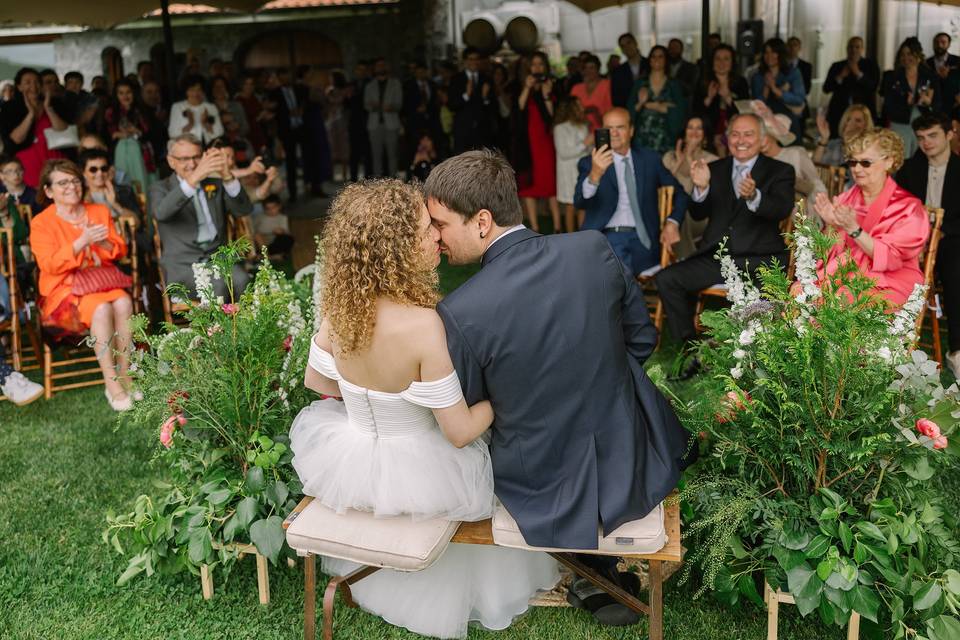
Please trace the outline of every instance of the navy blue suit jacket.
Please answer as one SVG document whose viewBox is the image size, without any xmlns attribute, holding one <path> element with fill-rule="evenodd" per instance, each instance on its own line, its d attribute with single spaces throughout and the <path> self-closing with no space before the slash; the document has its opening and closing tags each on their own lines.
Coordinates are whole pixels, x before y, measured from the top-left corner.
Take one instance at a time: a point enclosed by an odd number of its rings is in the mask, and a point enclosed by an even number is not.
<svg viewBox="0 0 960 640">
<path fill-rule="evenodd" d="M 674 186 L 673 209 L 670 218 L 681 224 L 687 209 L 689 198 L 681 185 L 664 166 L 659 154 L 647 148 L 635 145 L 631 149 L 632 161 L 636 178 L 638 201 L 647 232 L 655 246 L 656 254 L 659 255 L 660 224 L 657 191 L 660 186 Z M 615 165 L 611 165 L 601 178 L 596 194 L 590 199 L 583 198 L 583 185 L 590 172 L 592 161 L 590 155 L 580 159 L 578 163 L 579 174 L 573 202 L 577 208 L 585 210 L 585 218 L 581 230 L 604 230 L 616 210 L 619 196 Z"/>
<path fill-rule="evenodd" d="M 524 228 L 500 239 L 485 253 L 480 271 L 442 301 L 437 308 L 446 329 L 449 350 L 469 405 L 489 398 L 495 414 L 490 447 L 496 494 L 516 520 L 528 545 L 572 549 L 596 549 L 598 523 L 607 534 L 625 522 L 646 516 L 676 485 L 687 454 L 689 438 L 667 400 L 647 376 L 642 366 L 657 344 L 657 331 L 651 322 L 642 292 L 601 234 L 592 231 L 542 236 Z"/>
</svg>

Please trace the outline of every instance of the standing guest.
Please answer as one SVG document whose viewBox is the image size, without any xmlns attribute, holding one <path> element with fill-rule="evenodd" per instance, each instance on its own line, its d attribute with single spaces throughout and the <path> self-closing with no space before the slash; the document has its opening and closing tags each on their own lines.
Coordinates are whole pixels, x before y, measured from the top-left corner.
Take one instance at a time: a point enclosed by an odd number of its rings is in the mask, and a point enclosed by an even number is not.
<svg viewBox="0 0 960 640">
<path fill-rule="evenodd" d="M 801 58 L 802 46 L 802 42 L 797 36 L 791 36 L 786 43 L 788 53 L 785 66 L 789 68 L 794 68 L 799 71 L 802 79 L 806 96 L 810 94 L 812 86 L 812 64 Z"/>
<path fill-rule="evenodd" d="M 510 75 L 505 64 L 495 63 L 492 69 L 492 79 L 494 102 L 494 148 L 502 150 L 511 150 L 512 140 L 511 120 L 514 110 L 514 103 L 519 91 L 517 86 L 510 82 Z M 517 69 L 526 62 L 522 56 L 517 61 Z"/>
<path fill-rule="evenodd" d="M 822 88 L 824 93 L 832 94 L 830 100 L 826 117 L 830 130 L 830 136 L 821 138 L 822 142 L 842 135 L 841 119 L 848 107 L 854 104 L 866 105 L 873 120 L 876 115 L 876 93 L 880 76 L 878 67 L 875 61 L 863 57 L 864 49 L 864 40 L 856 35 L 847 42 L 847 58 L 836 62 L 831 65 Z"/>
<path fill-rule="evenodd" d="M 608 57 L 607 64 L 607 72 L 608 78 L 611 73 L 612 74 L 621 63 L 621 56 L 615 53 L 611 53 Z"/>
<path fill-rule="evenodd" d="M 114 96 L 112 104 L 105 110 L 105 124 L 113 142 L 115 165 L 146 191 L 157 178 L 157 168 L 154 153 L 155 146 L 159 144 L 161 125 L 153 119 L 149 110 L 139 103 L 136 97 L 138 93 L 137 88 L 131 80 L 121 79 L 114 86 Z"/>
<path fill-rule="evenodd" d="M 698 161 L 710 163 L 720 158 L 712 152 L 712 137 L 708 125 L 702 116 L 690 116 L 684 124 L 682 134 L 678 137 L 675 147 L 664 154 L 662 160 L 663 164 L 677 180 L 688 195 L 693 193 L 693 186 L 690 168 Z M 669 252 L 678 259 L 684 259 L 694 253 L 707 225 L 707 220 L 694 220 L 687 210 L 680 228 L 680 239 L 676 244 L 668 247 Z"/>
<path fill-rule="evenodd" d="M 76 115 L 78 107 L 80 101 L 86 93 L 83 89 L 84 79 L 82 73 L 75 71 L 70 71 L 65 74 L 64 79 L 64 90 L 63 99 L 67 118 L 73 123 L 76 119 Z"/>
<path fill-rule="evenodd" d="M 674 38 L 669 41 L 667 49 L 668 59 L 667 72 L 670 78 L 676 81 L 682 89 L 685 96 L 689 97 L 693 92 L 697 83 L 698 75 L 698 70 L 697 66 L 683 58 L 684 44 L 680 39 Z"/>
<path fill-rule="evenodd" d="M 160 86 L 155 80 L 150 80 L 141 85 L 140 99 L 142 104 L 150 111 L 155 120 L 159 123 L 166 123 L 169 116 L 169 111 L 164 107 L 162 91 Z"/>
<path fill-rule="evenodd" d="M 158 229 L 163 248 L 161 263 L 168 283 L 181 283 L 195 296 L 192 264 L 206 262 L 226 241 L 226 212 L 235 215 L 248 215 L 252 210 L 252 205 L 240 183 L 230 172 L 225 154 L 220 149 L 212 148 L 204 152 L 201 141 L 190 134 L 183 134 L 168 141 L 168 162 L 174 173 L 167 178 L 154 184 L 150 191 L 150 207 Z M 239 297 L 250 278 L 242 267 L 235 265 L 233 271 L 234 295 Z M 213 282 L 216 295 L 227 297 L 228 293 L 224 282 L 219 279 Z"/>
<path fill-rule="evenodd" d="M 803 124 L 801 116 L 806 105 L 806 91 L 799 69 L 787 66 L 788 53 L 785 43 L 779 38 L 771 38 L 764 43 L 762 59 L 758 72 L 752 79 L 752 98 L 764 101 L 772 112 L 787 115 L 791 120 L 791 130 L 799 141 L 803 136 Z"/>
<path fill-rule="evenodd" d="M 648 64 L 641 54 L 635 37 L 630 33 L 624 33 L 618 39 L 618 45 L 623 53 L 625 59 L 621 65 L 609 74 L 611 89 L 611 99 L 612 105 L 627 108 L 629 98 L 634 86 L 648 71 Z"/>
<path fill-rule="evenodd" d="M 284 153 L 290 202 L 296 202 L 298 190 L 298 148 L 305 163 L 308 159 L 305 151 L 308 139 L 304 121 L 304 111 L 309 98 L 307 89 L 301 85 L 292 83 L 291 75 L 288 69 L 281 69 L 275 74 L 271 74 L 271 82 L 273 86 L 268 95 L 276 110 L 277 135 L 282 145 Z M 304 167 L 304 175 L 312 173 Z"/>
<path fill-rule="evenodd" d="M 895 308 L 904 305 L 916 285 L 924 283 L 924 276 L 918 261 L 930 233 L 929 218 L 922 202 L 898 185 L 891 176 L 903 164 L 903 146 L 900 137 L 890 130 L 877 128 L 868 131 L 854 139 L 847 145 L 846 151 L 855 185 L 832 200 L 824 194 L 818 194 L 814 210 L 825 223 L 839 232 L 839 239 L 829 251 L 825 265 L 820 267 L 820 274 L 833 274 L 840 264 L 849 260 L 855 262 L 863 275 L 876 281 L 876 292 L 884 297 Z"/>
<path fill-rule="evenodd" d="M 840 166 L 845 163 L 844 148 L 848 142 L 865 131 L 874 128 L 874 122 L 869 108 L 862 104 L 851 104 L 843 113 L 839 123 L 838 129 L 841 134 L 837 137 L 830 137 L 830 126 L 827 120 L 822 114 L 818 114 L 817 119 L 818 138 L 813 156 L 813 162 L 831 166 Z"/>
<path fill-rule="evenodd" d="M 629 110 L 634 127 L 637 144 L 662 154 L 672 147 L 680 133 L 685 114 L 687 101 L 684 95 L 684 91 L 678 81 L 670 78 L 667 72 L 668 60 L 668 50 L 657 44 L 651 49 L 648 57 L 650 70 L 647 76 L 637 81 L 628 100 Z"/>
<path fill-rule="evenodd" d="M 227 80 L 223 75 L 211 77 L 210 83 L 210 87 L 212 102 L 217 108 L 221 119 L 224 114 L 228 112 L 232 114 L 234 121 L 239 127 L 239 131 L 241 136 L 247 137 L 250 129 L 246 116 L 246 112 L 243 106 L 238 102 L 232 99 L 229 84 Z"/>
<path fill-rule="evenodd" d="M 577 221 L 575 214 L 574 197 L 578 175 L 577 166 L 579 159 L 589 154 L 594 142 L 579 100 L 574 97 L 561 98 L 558 104 L 554 121 L 553 137 L 556 152 L 557 198 L 558 203 L 563 206 L 565 227 L 566 232 L 573 232 L 579 229 L 582 222 L 582 214 Z"/>
<path fill-rule="evenodd" d="M 575 195 L 575 205 L 587 212 L 581 229 L 601 231 L 626 269 L 633 277 L 660 263 L 660 245 L 673 246 L 679 239 L 679 228 L 687 207 L 688 197 L 677 181 L 663 165 L 657 153 L 631 142 L 634 138 L 629 113 L 618 106 L 604 115 L 603 126 L 610 130 L 611 145 L 592 150 L 591 156 L 582 158 L 578 164 L 579 175 Z M 661 230 L 657 189 L 662 186 L 674 186 L 673 212 Z"/>
<path fill-rule="evenodd" d="M 782 265 L 787 265 L 789 255 L 779 228 L 780 222 L 792 214 L 795 177 L 791 165 L 764 157 L 760 152 L 765 134 L 764 124 L 756 114 L 737 114 L 731 121 L 727 135 L 730 156 L 708 164 L 700 159 L 691 166 L 693 189 L 690 206 L 691 216 L 695 221 L 710 217 L 698 250 L 691 256 L 664 269 L 655 276 L 657 288 L 665 310 L 670 333 L 674 339 L 687 344 L 694 340 L 696 333 L 694 321 L 697 300 L 700 291 L 722 281 L 721 266 L 715 254 L 724 240 L 726 250 L 741 270 L 747 268 L 752 272 L 775 259 Z M 700 370 L 700 362 L 694 356 L 681 374 L 681 378 L 690 378 Z"/>
<path fill-rule="evenodd" d="M 480 51 L 468 46 L 464 51 L 464 69 L 451 80 L 448 93 L 450 109 L 454 112 L 453 147 L 454 155 L 470 150 L 488 147 L 493 141 L 492 121 L 496 113 L 496 107 L 493 103 L 492 82 L 480 69 Z"/>
<path fill-rule="evenodd" d="M 22 163 L 16 156 L 2 155 L 0 159 L 0 193 L 9 193 L 16 205 L 29 204 L 34 214 L 38 213 L 42 209 L 37 201 L 37 190 L 26 184 L 24 180 L 24 168 Z"/>
<path fill-rule="evenodd" d="M 559 205 L 557 200 L 556 169 L 556 154 L 552 134 L 555 99 L 553 95 L 553 79 L 550 74 L 549 61 L 545 53 L 536 52 L 530 57 L 528 71 L 524 77 L 518 78 L 523 84 L 518 96 L 515 114 L 513 161 L 519 186 L 518 194 L 522 201 L 530 228 L 539 233 L 539 225 L 537 217 L 537 201 L 543 199 L 547 200 L 553 221 L 554 232 L 559 233 L 562 229 Z"/>
<path fill-rule="evenodd" d="M 943 301 L 948 328 L 949 352 L 946 357 L 946 364 L 956 378 L 960 379 L 960 157 L 951 152 L 951 144 L 956 137 L 950 118 L 941 113 L 931 113 L 919 117 L 912 123 L 921 153 L 916 154 L 907 160 L 896 175 L 896 183 L 922 201 L 926 206 L 945 209 L 937 258 L 937 274 L 943 289 Z"/>
<path fill-rule="evenodd" d="M 331 150 L 331 158 L 333 174 L 339 166 L 341 168 L 340 174 L 343 181 L 347 180 L 348 176 L 350 157 L 350 151 L 348 121 L 345 104 L 348 98 L 348 84 L 345 76 L 342 71 L 336 70 L 331 73 L 331 83 L 325 88 L 326 117 L 325 123 Z"/>
<path fill-rule="evenodd" d="M 420 136 L 424 131 L 432 137 L 440 130 L 436 88 L 430 78 L 429 70 L 424 62 L 416 62 L 414 76 L 403 85 L 403 111 L 406 130 L 410 136 L 411 144 L 415 142 L 419 145 Z M 416 149 L 411 150 L 414 154 Z"/>
<path fill-rule="evenodd" d="M 367 65 L 359 62 L 354 68 L 354 75 L 347 92 L 347 107 L 349 114 L 350 169 L 350 180 L 356 182 L 359 178 L 359 166 L 363 165 L 365 174 L 372 175 L 372 167 L 369 137 L 367 130 L 368 115 L 364 106 L 364 97 L 369 71 Z"/>
<path fill-rule="evenodd" d="M 701 58 L 697 61 L 697 65 L 700 76 L 702 79 L 704 73 L 708 71 L 712 63 L 712 54 L 722 43 L 722 36 L 718 33 L 709 33 L 707 40 L 707 47 Z"/>
<path fill-rule="evenodd" d="M 31 227 L 31 248 L 39 269 L 39 305 L 42 323 L 49 332 L 74 336 L 89 332 L 96 342 L 95 351 L 105 384 L 105 394 L 109 404 L 116 411 L 127 411 L 133 406 L 128 373 L 131 338 L 130 319 L 133 310 L 131 298 L 125 289 L 130 281 L 112 264 L 126 255 L 128 248 L 112 222 L 111 215 L 105 206 L 84 202 L 84 183 L 79 168 L 68 160 L 56 159 L 46 164 L 40 178 L 40 203 L 50 205 L 33 219 Z M 84 271 L 98 267 L 101 274 L 96 280 L 81 277 Z"/>
<path fill-rule="evenodd" d="M 303 118 L 307 143 L 303 149 L 303 173 L 304 183 L 310 185 L 312 195 L 316 197 L 326 197 L 323 187 L 324 183 L 333 179 L 332 154 L 326 124 L 326 86 L 323 72 L 303 67 L 298 84 L 306 88 L 307 96 Z"/>
<path fill-rule="evenodd" d="M 570 92 L 574 86 L 582 81 L 580 60 L 579 56 L 570 56 L 567 60 L 565 68 L 567 74 L 557 82 L 557 92 L 560 97 L 570 96 Z M 629 92 L 629 86 L 626 91 Z"/>
<path fill-rule="evenodd" d="M 266 145 L 266 141 L 262 127 L 262 123 L 270 117 L 269 113 L 264 107 L 256 93 L 256 82 L 254 76 L 250 74 L 245 74 L 241 83 L 239 92 L 235 95 L 234 100 L 242 106 L 248 128 L 247 137 L 257 152 L 262 152 Z"/>
<path fill-rule="evenodd" d="M 64 157 L 62 153 L 48 148 L 45 132 L 48 128 L 59 132 L 65 130 L 69 124 L 62 115 L 64 110 L 60 101 L 51 94 L 43 94 L 40 89 L 40 77 L 37 71 L 31 68 L 21 68 L 14 77 L 17 91 L 13 100 L 4 104 L 0 114 L 0 137 L 5 153 L 14 155 L 20 160 L 24 170 L 24 182 L 31 186 L 37 186 L 44 163 L 48 160 Z"/>
<path fill-rule="evenodd" d="M 198 75 L 185 76 L 183 83 L 186 99 L 175 103 L 171 107 L 168 134 L 171 139 L 184 134 L 191 134 L 201 141 L 204 146 L 223 134 L 223 129 L 218 110 L 214 105 L 206 100 L 203 77 Z"/>
<path fill-rule="evenodd" d="M 723 156 L 726 152 L 726 142 L 724 138 L 729 121 L 737 114 L 736 101 L 750 98 L 750 91 L 747 81 L 737 73 L 735 61 L 736 55 L 733 47 L 720 43 L 712 50 L 711 63 L 694 93 L 692 106 L 693 112 L 704 118 L 704 122 L 715 135 L 711 145 Z"/>
<path fill-rule="evenodd" d="M 576 85 L 571 90 L 570 95 L 577 98 L 582 105 L 589 124 L 591 133 L 602 126 L 603 115 L 613 107 L 611 97 L 611 84 L 610 79 L 602 78 L 600 74 L 600 60 L 595 55 L 587 53 L 587 55 L 581 58 L 581 65 L 583 81 Z"/>
<path fill-rule="evenodd" d="M 408 173 L 410 178 L 418 182 L 425 182 L 431 171 L 436 165 L 438 161 L 438 154 L 436 150 L 436 146 L 432 138 L 428 133 L 424 132 L 421 136 L 410 167 Z"/>
<path fill-rule="evenodd" d="M 137 74 L 140 85 L 144 86 L 149 82 L 156 82 L 157 80 L 155 76 L 154 68 L 152 62 L 148 60 L 143 60 L 138 62 L 137 67 Z"/>
<path fill-rule="evenodd" d="M 294 244 L 294 238 L 290 232 L 288 217 L 283 212 L 283 206 L 279 196 L 270 194 L 263 201 L 263 214 L 255 217 L 254 222 L 254 238 L 258 254 L 265 248 L 270 259 L 283 259 L 289 256 Z"/>
<path fill-rule="evenodd" d="M 16 93 L 16 88 L 15 83 L 11 80 L 2 80 L 0 83 L 0 108 L 5 104 L 14 100 Z"/>
<path fill-rule="evenodd" d="M 938 76 L 943 82 L 953 70 L 960 68 L 960 56 L 948 53 L 952 41 L 951 36 L 946 33 L 942 32 L 935 35 L 932 43 L 934 55 L 926 60 L 927 66 L 934 70 Z"/>
<path fill-rule="evenodd" d="M 50 95 L 58 100 L 62 100 L 64 92 L 64 88 L 61 84 L 58 74 L 52 69 L 47 68 L 40 71 L 41 92 L 45 95 Z"/>
<path fill-rule="evenodd" d="M 400 130 L 402 126 L 399 113 L 403 105 L 403 92 L 400 80 L 390 75 L 390 68 L 385 58 L 378 58 L 374 63 L 374 79 L 365 87 L 364 106 L 368 113 L 367 128 L 371 146 L 373 166 L 373 174 L 377 176 L 395 177 L 398 169 L 398 151 Z"/>
<path fill-rule="evenodd" d="M 101 75 L 96 75 L 91 80 L 91 92 L 95 93 L 99 93 L 106 94 L 107 90 L 107 82 L 105 77 Z"/>
<path fill-rule="evenodd" d="M 889 128 L 899 135 L 904 144 L 904 157 L 911 157 L 916 150 L 916 140 L 911 125 L 912 121 L 923 114 L 937 111 L 940 107 L 940 82 L 936 75 L 923 61 L 923 51 L 917 38 L 906 38 L 898 50 L 898 65 L 892 72 L 885 74 L 881 94 L 883 98 L 882 119 L 889 122 Z"/>
</svg>

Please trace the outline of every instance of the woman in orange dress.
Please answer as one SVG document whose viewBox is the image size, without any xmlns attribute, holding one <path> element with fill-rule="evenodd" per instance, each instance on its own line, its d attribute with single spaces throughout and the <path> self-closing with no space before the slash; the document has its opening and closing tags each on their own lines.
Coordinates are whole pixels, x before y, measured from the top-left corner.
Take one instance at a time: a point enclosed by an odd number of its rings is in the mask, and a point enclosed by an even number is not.
<svg viewBox="0 0 960 640">
<path fill-rule="evenodd" d="M 33 219 L 31 226 L 31 247 L 40 271 L 39 281 L 41 321 L 52 333 L 81 334 L 88 332 L 96 339 L 95 351 L 104 377 L 106 398 L 116 411 L 128 410 L 133 403 L 128 391 L 129 381 L 128 374 L 132 301 L 125 289 L 118 288 L 79 295 L 73 293 L 77 271 L 92 267 L 109 265 L 126 255 L 127 246 L 113 224 L 109 209 L 103 205 L 84 202 L 84 185 L 82 173 L 76 165 L 68 160 L 52 160 L 46 164 L 40 178 L 38 200 L 40 204 L 52 203 Z"/>
</svg>

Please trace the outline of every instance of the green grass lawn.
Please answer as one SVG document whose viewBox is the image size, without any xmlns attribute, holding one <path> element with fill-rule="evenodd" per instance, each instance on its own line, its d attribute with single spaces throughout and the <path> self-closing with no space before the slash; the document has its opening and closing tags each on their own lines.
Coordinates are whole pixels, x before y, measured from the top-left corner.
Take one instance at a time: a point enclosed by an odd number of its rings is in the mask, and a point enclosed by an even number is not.
<svg viewBox="0 0 960 640">
<path fill-rule="evenodd" d="M 259 606 L 253 559 L 239 562 L 225 585 L 215 577 L 215 596 L 209 603 L 201 598 L 199 579 L 193 575 L 141 577 L 122 589 L 113 585 L 127 562 L 99 539 L 107 510 L 128 510 L 137 494 L 151 492 L 151 481 L 163 477 L 150 461 L 158 446 L 156 429 L 118 428 L 99 387 L 57 394 L 52 401 L 41 400 L 23 409 L 0 402 L 0 640 L 156 638 L 211 639 L 294 639 L 302 637 L 302 568 L 271 568 L 271 605 Z M 675 577 L 667 585 L 665 597 L 665 637 L 674 640 L 760 639 L 765 636 L 765 614 L 757 609 L 733 611 L 720 607 L 708 597 L 692 601 L 693 586 L 679 586 Z M 646 637 L 646 622 L 628 629 L 602 629 L 580 610 L 543 608 L 533 610 L 506 631 L 493 633 L 472 629 L 469 638 L 506 640 L 613 639 Z M 389 625 L 361 611 L 339 607 L 336 620 L 338 639 L 419 637 Z M 829 640 L 845 637 L 841 630 L 825 628 L 816 620 L 803 621 L 790 606 L 782 608 L 780 637 L 789 640 Z M 444 268 L 441 281 L 448 291 L 472 271 Z M 654 356 L 664 362 L 671 355 Z"/>
</svg>

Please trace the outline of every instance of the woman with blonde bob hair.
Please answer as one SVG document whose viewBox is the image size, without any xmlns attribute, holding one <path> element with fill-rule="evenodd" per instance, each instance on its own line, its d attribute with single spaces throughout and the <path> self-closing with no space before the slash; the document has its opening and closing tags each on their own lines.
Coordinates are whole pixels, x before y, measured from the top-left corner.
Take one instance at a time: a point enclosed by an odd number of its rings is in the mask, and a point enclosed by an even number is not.
<svg viewBox="0 0 960 640">
<path fill-rule="evenodd" d="M 479 436 L 494 422 L 489 401 L 467 406 L 449 354 L 443 323 L 434 308 L 439 297 L 436 269 L 440 259 L 440 235 L 431 222 L 420 189 L 396 180 L 380 180 L 347 186 L 334 200 L 322 240 L 324 255 L 322 301 L 323 321 L 312 343 L 304 385 L 327 398 L 316 401 L 299 413 L 290 430 L 293 464 L 303 484 L 303 492 L 339 514 L 349 509 L 373 512 L 378 517 L 436 518 L 454 521 L 476 521 L 491 517 L 494 505 L 492 468 L 487 445 Z M 440 559 L 423 571 L 408 573 L 383 570 L 352 587 L 354 598 L 364 609 L 417 633 L 444 638 L 465 637 L 471 619 L 490 629 L 502 629 L 527 608 L 528 599 L 539 589 L 551 588 L 558 579 L 556 564 L 548 555 L 503 548 L 451 544 Z M 324 558 L 324 572 L 343 576 L 359 567 L 347 561 Z"/>
<path fill-rule="evenodd" d="M 890 129 L 872 128 L 846 142 L 846 161 L 855 185 L 831 200 L 823 193 L 816 195 L 815 210 L 825 223 L 836 228 L 841 237 L 830 250 L 825 268 L 827 273 L 833 273 L 848 251 L 863 273 L 877 282 L 876 290 L 895 307 L 903 306 L 916 284 L 922 284 L 924 279 L 918 258 L 926 244 L 930 231 L 929 218 L 922 202 L 902 188 L 891 177 L 903 163 L 904 147 L 900 137 Z"/>
<path fill-rule="evenodd" d="M 819 112 L 816 121 L 819 137 L 813 155 L 813 162 L 831 166 L 840 166 L 844 164 L 844 147 L 847 141 L 851 140 L 865 131 L 874 128 L 874 122 L 869 108 L 862 104 L 850 104 L 842 114 L 838 127 L 839 137 L 830 138 L 830 126 L 824 114 Z"/>
</svg>

